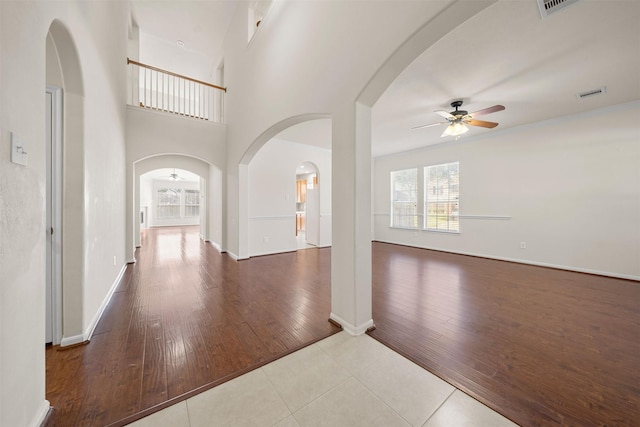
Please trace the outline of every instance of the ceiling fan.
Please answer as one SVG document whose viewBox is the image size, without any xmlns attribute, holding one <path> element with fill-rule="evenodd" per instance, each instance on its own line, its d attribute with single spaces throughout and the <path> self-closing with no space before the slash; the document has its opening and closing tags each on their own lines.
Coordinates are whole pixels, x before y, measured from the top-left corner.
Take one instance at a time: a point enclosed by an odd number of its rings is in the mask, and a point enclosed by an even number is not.
<svg viewBox="0 0 640 427">
<path fill-rule="evenodd" d="M 444 117 L 447 121 L 413 127 L 412 130 L 435 126 L 445 124 L 449 125 L 442 134 L 441 137 L 450 136 L 457 136 L 461 135 L 469 130 L 466 125 L 476 126 L 488 128 L 493 128 L 497 126 L 497 122 L 484 121 L 474 119 L 478 116 L 504 110 L 506 108 L 501 105 L 496 105 L 470 113 L 464 110 L 457 109 L 462 106 L 463 100 L 456 100 L 451 103 L 451 107 L 456 110 L 449 112 L 439 110 L 434 112 Z"/>
<path fill-rule="evenodd" d="M 182 180 L 185 179 L 181 177 L 176 173 L 176 169 L 174 167 L 173 172 L 174 173 L 170 173 L 168 176 L 164 176 L 163 178 L 168 179 L 174 181 Z"/>
</svg>

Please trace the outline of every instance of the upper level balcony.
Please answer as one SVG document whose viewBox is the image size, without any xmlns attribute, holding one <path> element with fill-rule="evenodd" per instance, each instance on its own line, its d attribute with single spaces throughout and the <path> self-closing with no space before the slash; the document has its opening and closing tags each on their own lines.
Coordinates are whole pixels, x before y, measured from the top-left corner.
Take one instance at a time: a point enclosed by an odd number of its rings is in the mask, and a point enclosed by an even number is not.
<svg viewBox="0 0 640 427">
<path fill-rule="evenodd" d="M 224 123 L 224 95 L 227 88 L 191 78 L 135 61 L 127 58 L 128 69 L 128 87 L 127 104 L 153 110 L 166 112 L 196 119 L 220 123 Z"/>
</svg>

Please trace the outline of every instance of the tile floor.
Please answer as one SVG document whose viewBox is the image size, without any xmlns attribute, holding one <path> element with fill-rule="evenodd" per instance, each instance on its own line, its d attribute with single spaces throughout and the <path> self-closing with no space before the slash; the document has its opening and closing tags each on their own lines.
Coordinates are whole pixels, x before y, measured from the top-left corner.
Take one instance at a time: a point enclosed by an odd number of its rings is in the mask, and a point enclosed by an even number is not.
<svg viewBox="0 0 640 427">
<path fill-rule="evenodd" d="M 515 424 L 366 335 L 354 337 L 342 332 L 251 372 L 131 424 L 134 427 L 274 426 L 279 427 L 338 426 L 359 426 L 490 427 L 517 426 Z"/>
</svg>

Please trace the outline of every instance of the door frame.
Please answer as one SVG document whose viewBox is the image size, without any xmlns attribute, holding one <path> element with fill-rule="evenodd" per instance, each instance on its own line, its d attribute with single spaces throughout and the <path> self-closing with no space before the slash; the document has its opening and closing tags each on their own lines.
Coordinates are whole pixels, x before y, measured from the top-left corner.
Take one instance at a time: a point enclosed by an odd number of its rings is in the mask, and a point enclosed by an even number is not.
<svg viewBox="0 0 640 427">
<path fill-rule="evenodd" d="M 46 232 L 48 237 L 46 241 L 47 261 L 46 282 L 47 290 L 46 328 L 52 332 L 51 341 L 54 346 L 60 344 L 62 337 L 62 151 L 62 88 L 53 86 L 46 86 L 45 97 L 45 103 L 49 95 L 51 99 L 51 133 L 46 135 L 47 153 L 46 165 L 47 195 L 47 227 Z"/>
</svg>

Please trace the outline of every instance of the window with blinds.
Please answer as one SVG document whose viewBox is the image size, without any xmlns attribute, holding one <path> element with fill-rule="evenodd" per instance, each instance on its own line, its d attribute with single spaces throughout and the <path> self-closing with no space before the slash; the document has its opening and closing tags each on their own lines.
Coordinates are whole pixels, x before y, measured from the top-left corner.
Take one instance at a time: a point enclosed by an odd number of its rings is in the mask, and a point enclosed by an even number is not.
<svg viewBox="0 0 640 427">
<path fill-rule="evenodd" d="M 157 212 L 156 214 L 157 218 L 180 218 L 181 196 L 181 189 L 162 188 L 157 190 Z"/>
<path fill-rule="evenodd" d="M 430 166 L 424 168 L 425 208 L 425 221 L 424 228 L 428 230 L 459 232 L 460 228 L 459 223 L 459 162 L 454 162 L 445 164 Z"/>
<path fill-rule="evenodd" d="M 199 203 L 200 197 L 199 190 L 185 189 L 185 217 L 195 217 L 199 216 Z"/>
<path fill-rule="evenodd" d="M 418 228 L 420 225 L 418 207 L 418 168 L 395 171 L 391 171 L 391 226 L 401 228 Z"/>
</svg>

